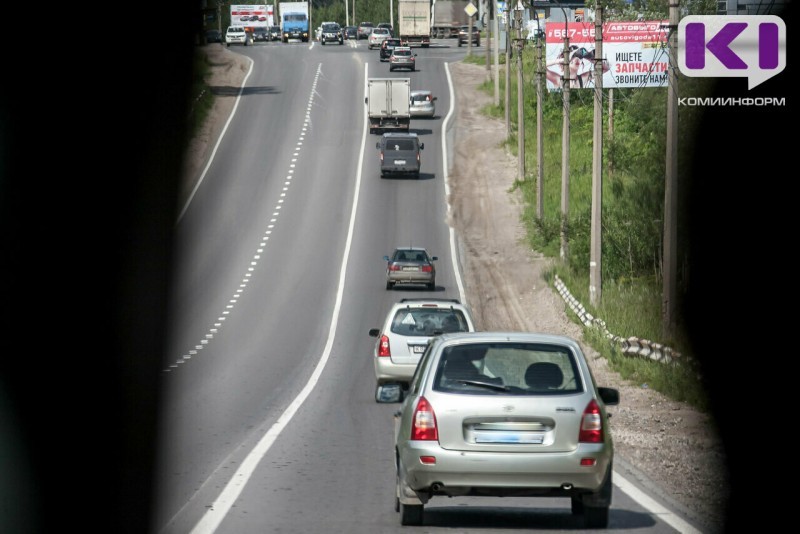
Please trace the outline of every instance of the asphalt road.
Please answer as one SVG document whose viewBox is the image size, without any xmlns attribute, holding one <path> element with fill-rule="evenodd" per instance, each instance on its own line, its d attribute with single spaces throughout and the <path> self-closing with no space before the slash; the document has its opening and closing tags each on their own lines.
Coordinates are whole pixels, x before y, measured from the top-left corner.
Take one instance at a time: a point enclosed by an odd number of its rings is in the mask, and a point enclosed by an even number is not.
<svg viewBox="0 0 800 534">
<path fill-rule="evenodd" d="M 463 298 L 446 214 L 444 164 L 450 100 L 445 62 L 463 57 L 467 50 L 451 43 L 418 50 L 418 72 L 392 72 L 363 41 L 355 47 L 271 43 L 240 50 L 255 62 L 213 162 L 176 225 L 178 252 L 173 283 L 169 351 L 173 359 L 162 369 L 167 387 L 162 412 L 163 438 L 157 484 L 159 490 L 156 529 L 162 533 L 261 532 L 403 532 L 393 505 L 392 415 L 397 406 L 375 404 L 369 328 L 378 326 L 391 302 L 420 293 L 413 289 L 385 290 L 382 257 L 398 244 L 422 245 L 438 256 L 436 296 Z M 412 88 L 430 88 L 438 95 L 436 119 L 413 119 L 411 128 L 425 141 L 420 179 L 380 178 L 374 135 L 367 132 L 363 94 L 366 77 L 412 77 Z M 581 521 L 570 514 L 568 500 L 528 499 L 492 500 L 433 501 L 426 509 L 426 531 L 449 530 L 491 532 L 509 529 L 581 530 Z M 677 531 L 615 486 L 610 530 L 638 528 L 651 532 Z"/>
</svg>

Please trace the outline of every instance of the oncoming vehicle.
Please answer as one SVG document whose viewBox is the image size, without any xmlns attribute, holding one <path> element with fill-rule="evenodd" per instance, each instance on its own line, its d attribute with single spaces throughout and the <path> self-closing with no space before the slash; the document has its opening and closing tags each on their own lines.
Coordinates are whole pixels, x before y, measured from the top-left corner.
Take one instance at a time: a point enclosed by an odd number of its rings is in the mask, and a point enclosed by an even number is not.
<svg viewBox="0 0 800 534">
<path fill-rule="evenodd" d="M 377 339 L 373 351 L 373 363 L 377 385 L 376 393 L 381 386 L 395 385 L 406 391 L 408 384 L 421 357 L 432 337 L 443 333 L 475 331 L 475 327 L 469 309 L 457 299 L 441 298 L 405 298 L 393 304 L 384 319 L 381 327 L 369 329 L 369 336 Z"/>
<path fill-rule="evenodd" d="M 420 152 L 424 147 L 424 143 L 420 141 L 416 133 L 393 132 L 387 132 L 382 134 L 381 140 L 376 143 L 376 147 L 379 151 L 381 178 L 390 175 L 398 175 L 411 174 L 418 179 L 421 167 L 421 159 Z M 395 283 L 390 277 L 387 281 L 387 290 Z M 430 279 L 429 285 L 432 290 L 435 286 L 434 281 Z"/>
<path fill-rule="evenodd" d="M 433 118 L 435 115 L 435 102 L 438 97 L 433 96 L 431 91 L 427 90 L 412 90 L 410 97 L 410 113 L 412 117 L 420 117 Z"/>
<path fill-rule="evenodd" d="M 281 31 L 280 26 L 274 25 L 269 28 L 270 41 L 276 41 L 281 39 Z"/>
<path fill-rule="evenodd" d="M 250 42 L 250 36 L 247 32 L 244 26 L 228 26 L 225 36 L 226 45 L 229 47 L 233 44 L 240 44 L 246 47 Z"/>
<path fill-rule="evenodd" d="M 399 69 L 407 69 L 412 71 L 416 70 L 415 58 L 417 54 L 413 52 L 410 47 L 395 47 L 392 51 L 389 60 L 390 66 L 389 68 L 390 72 Z"/>
<path fill-rule="evenodd" d="M 597 386 L 580 345 L 570 337 L 538 333 L 481 331 L 437 335 L 431 339 L 413 375 L 406 396 L 398 387 L 377 387 L 377 402 L 403 402 L 395 422 L 394 452 L 395 464 L 395 508 L 403 525 L 422 525 L 425 505 L 438 497 L 549 497 L 570 499 L 572 515 L 581 516 L 587 528 L 607 528 L 611 502 L 614 449 L 606 406 L 619 404 L 619 390 Z"/>
<path fill-rule="evenodd" d="M 368 38 L 374 27 L 374 24 L 371 22 L 361 22 L 357 28 L 357 39 L 359 40 Z"/>
<path fill-rule="evenodd" d="M 344 39 L 342 34 L 340 25 L 335 22 L 326 22 L 321 25 L 320 45 L 325 45 L 326 43 L 335 42 L 342 45 Z"/>
<path fill-rule="evenodd" d="M 253 42 L 260 41 L 266 42 L 270 40 L 269 32 L 267 27 L 255 27 L 253 30 Z"/>
<path fill-rule="evenodd" d="M 465 44 L 468 44 L 469 40 L 469 25 L 464 25 L 459 28 L 458 37 L 458 46 L 460 47 Z M 472 43 L 476 46 L 480 46 L 480 31 L 474 24 L 472 27 Z"/>
<path fill-rule="evenodd" d="M 397 284 L 423 285 L 430 290 L 434 290 L 436 286 L 436 270 L 434 262 L 438 260 L 438 256 L 431 256 L 425 248 L 409 246 L 396 248 L 391 256 L 383 256 L 386 263 L 386 290 L 392 289 Z"/>
</svg>

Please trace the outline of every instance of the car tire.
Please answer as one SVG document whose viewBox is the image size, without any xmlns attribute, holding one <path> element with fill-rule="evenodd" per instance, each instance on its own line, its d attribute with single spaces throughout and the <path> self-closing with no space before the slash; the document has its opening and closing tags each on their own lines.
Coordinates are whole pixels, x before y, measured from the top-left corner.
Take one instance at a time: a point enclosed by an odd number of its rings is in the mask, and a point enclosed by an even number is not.
<svg viewBox="0 0 800 534">
<path fill-rule="evenodd" d="M 462 47 L 462 43 L 460 39 L 458 42 L 458 47 Z"/>
<path fill-rule="evenodd" d="M 424 509 L 424 505 L 406 505 L 400 502 L 399 506 L 400 510 L 399 510 L 401 517 L 401 525 L 408 526 L 421 526 L 423 523 Z"/>
<path fill-rule="evenodd" d="M 435 281 L 430 282 L 432 283 L 427 284 L 427 288 L 430 290 L 435 290 L 436 288 L 436 286 Z"/>
<path fill-rule="evenodd" d="M 390 290 L 393 289 L 393 283 L 388 281 L 386 283 L 386 290 Z M 383 174 L 382 172 L 382 177 L 385 176 L 384 172 Z"/>
<path fill-rule="evenodd" d="M 573 516 L 580 516 L 584 514 L 585 510 L 584 504 L 579 497 L 571 497 L 571 512 Z"/>
<path fill-rule="evenodd" d="M 584 523 L 587 528 L 592 529 L 604 529 L 608 527 L 609 511 L 609 506 L 598 507 L 584 506 Z"/>
</svg>

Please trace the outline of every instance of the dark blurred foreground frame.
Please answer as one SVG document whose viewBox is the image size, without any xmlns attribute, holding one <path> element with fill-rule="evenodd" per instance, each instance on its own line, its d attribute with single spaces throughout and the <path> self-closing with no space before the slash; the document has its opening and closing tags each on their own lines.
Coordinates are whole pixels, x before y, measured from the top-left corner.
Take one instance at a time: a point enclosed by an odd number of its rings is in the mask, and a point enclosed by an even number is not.
<svg viewBox="0 0 800 534">
<path fill-rule="evenodd" d="M 0 532 L 56 532 L 69 525 L 85 532 L 141 533 L 150 531 L 160 369 L 165 335 L 172 232 L 188 102 L 194 28 L 172 24 L 173 40 L 60 43 L 46 39 L 37 44 L 15 45 L 4 54 L 4 81 L 0 86 L 0 231 L 2 235 L 2 320 L 4 347 L 0 370 Z M 731 495 L 728 525 L 749 524 L 755 516 L 766 524 L 791 509 L 780 500 L 793 496 L 795 466 L 790 455 L 781 462 L 794 422 L 794 325 L 783 322 L 795 300 L 793 263 L 797 209 L 794 200 L 796 104 L 790 74 L 797 72 L 795 5 L 785 12 L 789 49 L 785 72 L 748 93 L 741 78 L 721 80 L 718 95 L 786 97 L 786 108 L 709 108 L 697 137 L 697 162 L 690 180 L 691 271 L 684 311 L 699 356 L 729 460 Z M 70 27 L 84 27 L 85 19 L 76 13 Z M 130 6 L 120 7 L 119 20 L 130 18 Z M 193 0 L 182 0 L 186 11 L 198 7 Z"/>
<path fill-rule="evenodd" d="M 195 33 L 191 23 L 171 25 L 169 39 L 157 39 L 158 6 L 104 6 L 104 19 L 129 21 L 138 10 L 139 24 L 152 39 L 130 39 L 87 35 L 89 25 L 102 31 L 103 23 L 87 24 L 85 6 L 59 10 L 59 24 L 82 34 L 78 41 L 44 38 L 7 48 L 3 55 L 4 80 L 0 87 L 0 222 L 2 237 L 2 303 L 3 351 L 0 374 L 0 532 L 59 532 L 67 526 L 82 532 L 144 533 L 150 530 L 159 384 L 167 309 L 167 290 L 178 179 L 182 162 Z M 194 13 L 200 8 L 196 0 L 180 0 L 170 5 L 178 13 Z M 7 20 L 29 20 L 33 13 L 12 13 Z"/>
<path fill-rule="evenodd" d="M 787 25 L 787 67 L 782 73 L 749 91 L 745 78 L 720 79 L 716 85 L 715 97 L 785 97 L 785 107 L 736 106 L 706 108 L 696 138 L 696 150 L 688 194 L 690 214 L 690 274 L 684 310 L 695 353 L 700 355 L 713 410 L 727 454 L 731 488 L 724 532 L 735 532 L 749 520 L 766 527 L 791 508 L 786 499 L 794 499 L 790 472 L 797 472 L 789 458 L 783 458 L 781 429 L 786 427 L 797 389 L 785 385 L 795 380 L 797 370 L 795 343 L 797 328 L 790 308 L 796 301 L 794 257 L 798 211 L 793 193 L 797 147 L 797 116 L 798 26 L 795 1 L 780 12 Z"/>
</svg>

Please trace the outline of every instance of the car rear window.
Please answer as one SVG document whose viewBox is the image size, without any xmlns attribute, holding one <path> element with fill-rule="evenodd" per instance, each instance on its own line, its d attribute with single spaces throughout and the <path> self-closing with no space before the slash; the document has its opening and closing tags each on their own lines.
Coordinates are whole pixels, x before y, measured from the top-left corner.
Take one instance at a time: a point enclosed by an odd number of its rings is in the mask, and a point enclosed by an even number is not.
<svg viewBox="0 0 800 534">
<path fill-rule="evenodd" d="M 409 336 L 431 336 L 443 333 L 469 331 L 469 325 L 462 311 L 457 309 L 443 308 L 404 308 L 397 311 L 391 325 L 391 332 L 398 335 Z"/>
<path fill-rule="evenodd" d="M 458 345 L 445 348 L 439 361 L 434 382 L 434 389 L 442 392 L 490 395 L 544 395 L 549 396 L 570 395 L 583 392 L 583 385 L 574 355 L 562 346 L 516 343 L 482 343 L 469 345 Z"/>
<path fill-rule="evenodd" d="M 413 140 L 405 139 L 387 139 L 385 146 L 385 151 L 412 151 L 416 149 L 416 145 Z"/>
</svg>

